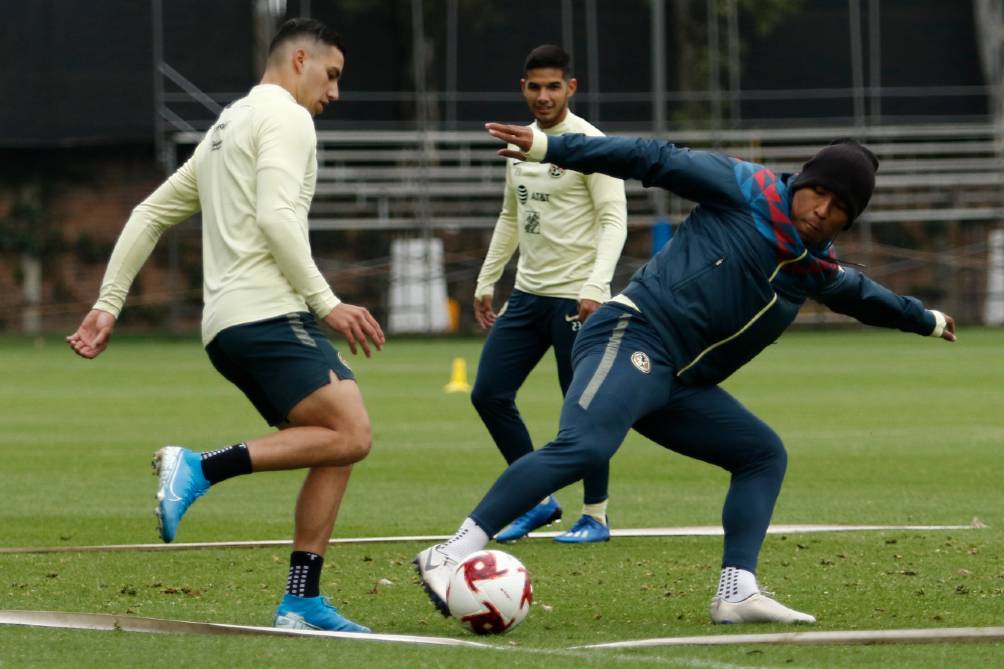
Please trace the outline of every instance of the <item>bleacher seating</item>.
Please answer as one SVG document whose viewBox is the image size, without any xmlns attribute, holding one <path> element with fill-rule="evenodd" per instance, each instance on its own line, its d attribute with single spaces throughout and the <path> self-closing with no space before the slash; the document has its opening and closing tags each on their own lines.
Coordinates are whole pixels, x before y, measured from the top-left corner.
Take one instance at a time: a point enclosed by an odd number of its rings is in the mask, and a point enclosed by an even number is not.
<svg viewBox="0 0 1004 669">
<path fill-rule="evenodd" d="M 501 204 L 504 175 L 504 161 L 494 154 L 499 145 L 486 132 L 357 132 L 319 131 L 318 184 L 310 219 L 313 230 L 353 229 L 484 228 L 493 226 Z M 819 147 L 838 137 L 852 135 L 868 144 L 882 160 L 875 194 L 866 219 L 870 222 L 984 220 L 1004 219 L 1004 164 L 993 126 L 986 124 L 943 124 L 874 127 L 710 131 L 680 131 L 668 136 L 679 145 L 716 150 L 767 165 L 779 172 L 796 171 Z M 627 182 L 630 224 L 650 225 L 656 213 L 655 200 L 639 182 Z M 195 132 L 175 135 L 176 143 L 193 143 L 200 138 Z M 692 204 L 674 200 L 670 211 L 685 213 Z"/>
</svg>

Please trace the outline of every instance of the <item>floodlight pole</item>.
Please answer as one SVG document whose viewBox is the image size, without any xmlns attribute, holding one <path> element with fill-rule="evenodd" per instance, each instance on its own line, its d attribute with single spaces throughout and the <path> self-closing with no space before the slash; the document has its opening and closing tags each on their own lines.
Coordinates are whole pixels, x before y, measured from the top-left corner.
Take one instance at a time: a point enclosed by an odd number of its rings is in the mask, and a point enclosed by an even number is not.
<svg viewBox="0 0 1004 669">
<path fill-rule="evenodd" d="M 720 36 L 717 0 L 708 0 L 707 5 L 708 39 L 708 92 L 710 100 L 712 145 L 717 148 L 720 144 L 719 132 L 721 127 L 722 115 L 722 98 L 719 72 L 720 64 L 719 49 Z"/>
<path fill-rule="evenodd" d="M 861 11 L 860 0 L 848 0 L 849 12 L 849 29 L 852 70 L 852 84 L 854 123 L 856 129 L 859 134 L 863 132 L 865 124 L 864 76 L 863 59 L 863 44 L 861 30 Z"/>
<path fill-rule="evenodd" d="M 155 151 L 158 162 L 167 170 L 165 151 L 165 125 L 162 110 L 164 103 L 164 86 L 161 74 L 161 66 L 163 62 L 163 33 L 162 0 L 152 0 L 151 4 L 152 20 L 152 63 L 154 110 L 154 133 Z"/>
<path fill-rule="evenodd" d="M 571 0 L 562 0 L 561 9 L 561 14 L 562 44 L 560 45 L 568 54 L 573 64 L 573 69 L 576 62 L 574 52 L 574 7 Z M 576 100 L 573 96 L 569 101 L 569 106 L 574 112 Z"/>
<path fill-rule="evenodd" d="M 562 47 L 569 55 L 573 63 L 575 63 L 574 50 L 574 8 L 571 0 L 562 0 L 561 20 L 562 28 Z"/>
<path fill-rule="evenodd" d="M 730 107 L 729 111 L 731 128 L 737 128 L 741 120 L 741 102 L 740 98 L 741 76 L 740 41 L 739 37 L 737 0 L 727 0 L 727 38 L 728 60 L 729 92 Z"/>
<path fill-rule="evenodd" d="M 446 105 L 446 128 L 452 131 L 457 131 L 457 104 L 458 70 L 458 49 L 459 15 L 458 0 L 448 0 L 447 7 L 447 32 L 446 83 L 445 89 Z"/>
<path fill-rule="evenodd" d="M 164 67 L 163 38 L 163 0 L 151 0 L 152 24 L 152 59 L 154 94 L 154 139 L 156 158 L 166 177 L 176 169 L 176 157 L 173 145 L 166 141 L 164 80 L 162 75 Z M 179 271 L 180 265 L 179 232 L 175 226 L 167 232 L 169 304 L 167 312 L 167 329 L 172 332 L 176 331 L 180 312 L 180 306 L 178 298 Z"/>
<path fill-rule="evenodd" d="M 666 130 L 666 76 L 665 65 L 666 61 L 665 16 L 665 0 L 650 0 L 650 36 L 652 107 L 652 131 L 655 138 L 665 140 Z M 650 190 L 650 195 L 655 211 L 657 220 L 665 220 L 668 214 L 668 206 L 666 190 L 656 188 Z"/>
<path fill-rule="evenodd" d="M 589 121 L 594 124 L 600 123 L 600 96 L 599 49 L 599 35 L 597 23 L 597 9 L 596 0 L 586 0 L 586 20 L 587 62 L 589 82 Z"/>
<path fill-rule="evenodd" d="M 870 100 L 870 123 L 877 124 L 881 122 L 881 35 L 880 12 L 880 0 L 869 0 L 869 84 L 871 93 Z"/>
<path fill-rule="evenodd" d="M 412 52 L 416 107 L 416 123 L 421 145 L 417 179 L 419 188 L 417 198 L 418 213 L 422 231 L 423 251 L 425 255 L 424 270 L 426 274 L 426 308 L 423 318 L 428 318 L 428 326 L 431 331 L 431 316 L 429 309 L 433 303 L 433 282 L 431 246 L 432 228 L 428 190 L 428 181 L 427 170 L 432 164 L 434 147 L 431 133 L 428 100 L 426 50 L 424 24 L 424 0 L 411 0 L 412 26 Z"/>
</svg>

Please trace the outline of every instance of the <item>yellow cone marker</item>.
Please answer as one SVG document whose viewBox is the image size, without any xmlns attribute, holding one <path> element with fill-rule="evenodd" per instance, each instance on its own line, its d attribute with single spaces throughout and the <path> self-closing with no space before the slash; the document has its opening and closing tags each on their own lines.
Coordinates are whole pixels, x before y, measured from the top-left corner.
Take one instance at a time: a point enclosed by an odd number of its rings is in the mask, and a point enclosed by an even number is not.
<svg viewBox="0 0 1004 669">
<path fill-rule="evenodd" d="M 445 393 L 469 393 L 471 388 L 467 380 L 466 360 L 458 357 L 453 359 L 452 364 L 451 378 L 449 383 L 444 388 Z"/>
</svg>

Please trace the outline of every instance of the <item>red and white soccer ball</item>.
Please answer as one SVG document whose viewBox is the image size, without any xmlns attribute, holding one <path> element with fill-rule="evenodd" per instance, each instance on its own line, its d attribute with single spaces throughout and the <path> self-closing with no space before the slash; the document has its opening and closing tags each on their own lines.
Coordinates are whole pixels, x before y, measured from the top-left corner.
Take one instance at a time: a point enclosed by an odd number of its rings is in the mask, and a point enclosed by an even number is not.
<svg viewBox="0 0 1004 669">
<path fill-rule="evenodd" d="M 458 565 L 451 578 L 447 592 L 447 602 L 451 615 L 465 627 L 479 635 L 502 634 L 511 630 L 527 617 L 532 602 L 533 594 L 530 576 L 522 563 L 510 554 L 497 550 L 485 550 L 470 555 Z"/>
</svg>

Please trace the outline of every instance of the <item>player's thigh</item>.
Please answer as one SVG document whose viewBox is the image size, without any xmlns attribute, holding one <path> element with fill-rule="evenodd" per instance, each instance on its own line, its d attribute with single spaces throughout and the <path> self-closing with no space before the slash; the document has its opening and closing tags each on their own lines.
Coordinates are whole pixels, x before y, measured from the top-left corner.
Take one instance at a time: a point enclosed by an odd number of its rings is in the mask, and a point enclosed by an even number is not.
<svg viewBox="0 0 1004 669">
<path fill-rule="evenodd" d="M 717 386 L 686 387 L 678 386 L 667 406 L 646 416 L 636 423 L 635 428 L 638 432 L 666 448 L 690 457 L 717 465 L 731 471 L 744 466 L 752 460 L 773 456 L 783 457 L 783 444 L 775 431 L 725 390 Z"/>
<path fill-rule="evenodd" d="M 594 314 L 590 320 L 598 319 L 580 333 L 574 357 L 574 375 L 563 405 L 557 441 L 591 445 L 592 449 L 602 452 L 608 457 L 613 455 L 631 426 L 641 418 L 665 405 L 672 387 L 673 368 L 662 347 L 655 342 L 652 334 L 642 322 L 632 323 L 633 314 L 624 311 L 610 310 Z"/>
<path fill-rule="evenodd" d="M 309 397 L 332 383 L 332 378 L 354 384 L 354 374 L 324 335 L 312 315 L 305 313 L 293 313 L 280 317 L 228 328 L 217 335 L 207 348 L 214 365 L 244 392 L 271 425 L 281 425 L 292 422 L 292 410 Z M 323 426 L 318 417 L 313 424 Z M 316 408 L 310 415 L 317 416 Z"/>
<path fill-rule="evenodd" d="M 290 410 L 288 416 L 288 425 L 297 427 L 310 426 L 323 427 L 334 430 L 352 430 L 362 436 L 370 434 L 370 421 L 361 391 L 354 379 L 339 379 L 334 372 L 329 371 L 329 383 L 318 388 L 305 397 Z"/>
<path fill-rule="evenodd" d="M 519 388 L 547 350 L 550 343 L 540 330 L 534 296 L 514 290 L 504 309 L 490 330 L 482 349 L 475 384 L 475 393 L 502 394 L 513 393 Z"/>
</svg>

